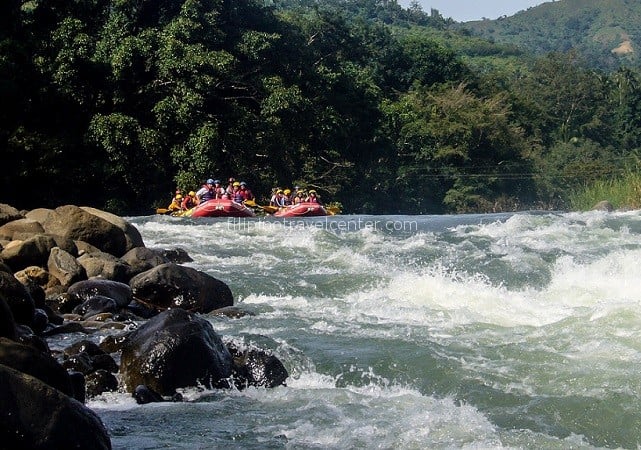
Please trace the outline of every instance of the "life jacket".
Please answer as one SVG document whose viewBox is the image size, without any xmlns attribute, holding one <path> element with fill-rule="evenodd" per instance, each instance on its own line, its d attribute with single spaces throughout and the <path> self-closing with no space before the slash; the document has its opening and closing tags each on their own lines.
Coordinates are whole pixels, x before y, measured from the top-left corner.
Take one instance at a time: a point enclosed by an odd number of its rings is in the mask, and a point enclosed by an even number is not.
<svg viewBox="0 0 641 450">
<path fill-rule="evenodd" d="M 241 191 L 239 190 L 232 194 L 232 199 L 233 201 L 238 203 L 242 203 L 245 199 Z"/>
<path fill-rule="evenodd" d="M 319 203 L 318 197 L 314 195 L 315 196 L 310 195 L 306 200 L 307 202 L 312 203 Z"/>
<path fill-rule="evenodd" d="M 187 210 L 192 208 L 196 206 L 196 200 L 190 196 L 189 195 L 184 198 L 182 203 L 181 205 L 184 210 Z"/>
<path fill-rule="evenodd" d="M 216 198 L 215 188 L 209 188 L 209 186 L 205 184 L 203 187 L 205 191 L 201 196 L 201 202 L 204 202 Z"/>
</svg>

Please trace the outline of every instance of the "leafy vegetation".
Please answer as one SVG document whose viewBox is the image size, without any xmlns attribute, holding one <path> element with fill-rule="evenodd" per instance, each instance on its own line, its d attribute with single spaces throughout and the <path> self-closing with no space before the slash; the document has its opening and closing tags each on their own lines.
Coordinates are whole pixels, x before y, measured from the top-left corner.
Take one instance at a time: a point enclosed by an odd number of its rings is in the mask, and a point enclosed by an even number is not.
<svg viewBox="0 0 641 450">
<path fill-rule="evenodd" d="M 264 201 L 273 186 L 307 185 L 354 213 L 438 213 L 568 207 L 577 189 L 636 171 L 641 139 L 641 74 L 633 65 L 610 71 L 596 70 L 576 51 L 549 53 L 536 57 L 508 41 L 498 44 L 477 37 L 431 10 L 428 15 L 415 4 L 405 10 L 394 0 L 162 0 L 155 2 L 111 0 L 56 2 L 9 0 L 0 5 L 0 145 L 6 169 L 1 181 L 2 201 L 24 208 L 72 203 L 93 205 L 122 214 L 146 214 L 168 203 L 174 188 L 195 189 L 207 178 L 242 177 Z M 571 27 L 586 28 L 587 15 L 580 13 Z"/>
</svg>

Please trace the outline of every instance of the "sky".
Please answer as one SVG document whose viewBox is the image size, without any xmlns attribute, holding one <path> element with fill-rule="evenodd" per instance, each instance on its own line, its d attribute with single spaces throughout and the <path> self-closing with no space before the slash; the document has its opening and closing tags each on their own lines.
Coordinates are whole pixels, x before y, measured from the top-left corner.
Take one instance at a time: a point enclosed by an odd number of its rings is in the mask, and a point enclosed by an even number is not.
<svg viewBox="0 0 641 450">
<path fill-rule="evenodd" d="M 552 0 L 444 0 L 417 0 L 426 13 L 430 12 L 432 8 L 437 9 L 444 18 L 451 18 L 458 22 L 463 22 L 475 20 L 481 20 L 482 18 L 495 19 L 503 15 L 511 16 L 520 11 L 525 10 L 530 7 L 539 5 Z M 399 0 L 399 4 L 405 7 L 409 6 L 411 0 Z"/>
</svg>

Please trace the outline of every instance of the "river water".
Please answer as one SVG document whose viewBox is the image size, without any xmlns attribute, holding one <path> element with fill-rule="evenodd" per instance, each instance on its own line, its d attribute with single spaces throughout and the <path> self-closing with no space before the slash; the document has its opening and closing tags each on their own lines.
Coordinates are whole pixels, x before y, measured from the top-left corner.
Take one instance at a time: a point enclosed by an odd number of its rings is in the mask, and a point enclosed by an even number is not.
<svg viewBox="0 0 641 450">
<path fill-rule="evenodd" d="M 236 305 L 255 314 L 239 319 L 207 317 L 223 339 L 253 344 L 273 351 L 291 373 L 286 386 L 273 389 L 253 388 L 241 391 L 184 390 L 185 402 L 137 405 L 128 394 L 107 393 L 88 402 L 108 428 L 114 448 L 243 449 L 379 449 L 502 448 L 560 449 L 577 448 L 639 448 L 641 439 L 641 211 L 613 213 L 534 213 L 440 216 L 346 216 L 288 221 L 273 219 L 194 219 L 157 216 L 128 218 L 140 231 L 147 247 L 182 247 L 195 259 L 188 265 L 225 281 L 232 289 Z"/>
</svg>

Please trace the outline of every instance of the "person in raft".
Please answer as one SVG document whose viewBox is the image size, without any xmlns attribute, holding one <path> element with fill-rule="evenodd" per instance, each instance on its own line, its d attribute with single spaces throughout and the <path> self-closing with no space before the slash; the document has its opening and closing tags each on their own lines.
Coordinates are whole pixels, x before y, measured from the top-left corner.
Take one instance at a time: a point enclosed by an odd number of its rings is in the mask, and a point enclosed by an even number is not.
<svg viewBox="0 0 641 450">
<path fill-rule="evenodd" d="M 209 200 L 216 198 L 216 193 L 214 185 L 214 180 L 210 178 L 206 182 L 196 193 L 196 196 L 199 204 L 203 203 Z"/>
<path fill-rule="evenodd" d="M 316 191 L 312 189 L 312 190 L 309 191 L 309 194 L 305 201 L 311 203 L 320 203 L 320 200 L 318 196 L 317 195 Z"/>
<path fill-rule="evenodd" d="M 190 191 L 187 196 L 184 197 L 181 206 L 184 211 L 188 210 L 198 205 L 198 200 L 194 191 Z"/>
<path fill-rule="evenodd" d="M 182 211 L 181 206 L 181 205 L 183 197 L 181 194 L 176 194 L 172 200 L 170 204 L 167 209 L 172 212 Z"/>
<path fill-rule="evenodd" d="M 254 201 L 255 199 L 254 195 L 248 187 L 246 182 L 242 181 L 240 183 L 240 190 L 242 197 L 243 195 L 243 200 L 245 200 Z"/>
<path fill-rule="evenodd" d="M 273 206 L 281 208 L 286 206 L 286 198 L 282 190 L 281 189 L 277 189 L 275 194 L 272 197 L 270 201 L 270 206 Z"/>
</svg>

